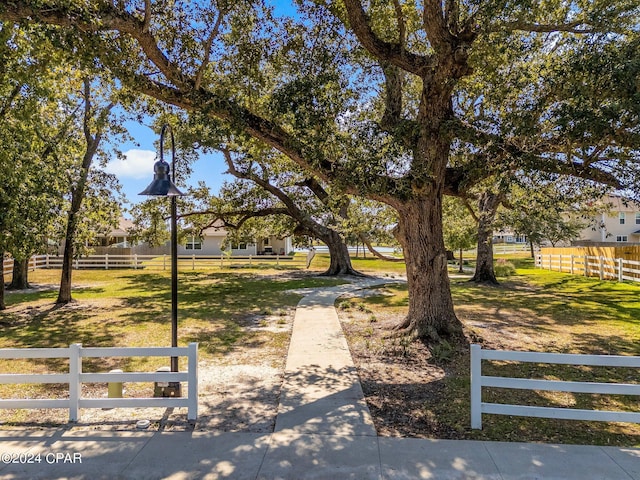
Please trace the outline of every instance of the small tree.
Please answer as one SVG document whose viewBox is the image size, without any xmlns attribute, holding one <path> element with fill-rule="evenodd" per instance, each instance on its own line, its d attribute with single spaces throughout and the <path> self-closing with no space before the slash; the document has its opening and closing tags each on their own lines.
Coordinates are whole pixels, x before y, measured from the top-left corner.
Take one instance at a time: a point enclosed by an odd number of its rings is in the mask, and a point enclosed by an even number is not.
<svg viewBox="0 0 640 480">
<path fill-rule="evenodd" d="M 72 277 L 72 263 L 74 255 L 74 249 L 77 231 L 81 220 L 80 212 L 88 190 L 92 162 L 99 152 L 105 132 L 108 131 L 111 111 L 117 103 L 112 100 L 103 105 L 95 105 L 96 97 L 95 92 L 92 92 L 92 80 L 86 76 L 82 81 L 83 87 L 81 101 L 83 105 L 83 114 L 81 122 L 83 135 L 83 142 L 78 144 L 78 156 L 70 191 L 70 203 L 67 215 L 62 271 L 59 291 L 56 304 L 65 304 L 72 301 L 71 289 Z M 92 215 L 110 214 L 95 209 Z"/>
<path fill-rule="evenodd" d="M 463 250 L 473 247 L 477 240 L 477 223 L 475 219 L 471 214 L 466 206 L 460 199 L 448 197 L 444 199 L 443 210 L 444 240 L 447 247 L 453 251 L 459 250 L 459 273 L 463 273 Z"/>
</svg>

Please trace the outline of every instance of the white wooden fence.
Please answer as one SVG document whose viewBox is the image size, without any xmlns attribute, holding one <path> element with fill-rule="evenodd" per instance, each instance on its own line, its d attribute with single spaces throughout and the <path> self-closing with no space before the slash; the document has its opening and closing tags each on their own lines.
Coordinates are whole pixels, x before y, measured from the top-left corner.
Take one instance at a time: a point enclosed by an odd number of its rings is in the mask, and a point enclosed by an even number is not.
<svg viewBox="0 0 640 480">
<path fill-rule="evenodd" d="M 627 384 L 584 382 L 531 379 L 485 376 L 482 375 L 482 360 L 489 360 L 576 365 L 640 368 L 640 357 L 626 356 L 560 354 L 485 350 L 475 343 L 471 348 L 471 428 L 482 429 L 482 414 L 491 414 L 563 419 L 640 423 L 640 411 L 633 412 L 590 410 L 488 403 L 482 402 L 482 387 L 488 387 L 597 394 L 640 395 L 640 384 Z"/>
<path fill-rule="evenodd" d="M 79 420 L 79 408 L 188 407 L 188 420 L 197 419 L 198 403 L 198 378 L 197 374 L 198 352 L 198 343 L 192 343 L 187 347 L 132 347 L 128 348 L 102 347 L 83 348 L 81 344 L 73 344 L 68 348 L 0 349 L 0 358 L 6 359 L 27 358 L 49 359 L 54 358 L 67 358 L 69 362 L 69 373 L 31 374 L 0 374 L 0 384 L 69 384 L 69 399 L 0 399 L 0 408 L 6 409 L 59 408 L 69 409 L 69 421 Z M 127 398 L 85 398 L 81 396 L 83 383 L 100 383 L 102 382 L 188 382 L 187 397 Z M 170 357 L 188 356 L 188 372 L 137 372 L 111 373 L 82 373 L 82 358 L 133 357 L 139 356 Z"/>
<path fill-rule="evenodd" d="M 576 275 L 593 276 L 598 277 L 602 280 L 611 279 L 621 281 L 628 280 L 626 281 L 640 282 L 640 262 L 621 258 L 609 258 L 600 256 L 578 255 L 544 254 L 540 254 L 536 256 L 536 266 L 542 269 L 561 272 L 570 273 Z"/>
<path fill-rule="evenodd" d="M 210 256 L 188 255 L 178 255 L 179 269 L 191 269 L 236 267 L 243 266 L 284 266 L 301 268 L 306 266 L 307 260 L 306 256 L 298 255 L 293 257 L 288 255 L 260 255 L 238 256 L 220 255 Z M 85 256 L 73 260 L 73 269 L 114 269 L 123 268 L 140 269 L 144 268 L 170 270 L 170 255 L 119 255 L 106 254 Z M 31 258 L 30 269 L 45 268 L 62 268 L 63 257 L 56 255 L 38 255 Z M 13 267 L 13 260 L 5 260 L 4 271 L 7 276 L 11 274 Z"/>
</svg>

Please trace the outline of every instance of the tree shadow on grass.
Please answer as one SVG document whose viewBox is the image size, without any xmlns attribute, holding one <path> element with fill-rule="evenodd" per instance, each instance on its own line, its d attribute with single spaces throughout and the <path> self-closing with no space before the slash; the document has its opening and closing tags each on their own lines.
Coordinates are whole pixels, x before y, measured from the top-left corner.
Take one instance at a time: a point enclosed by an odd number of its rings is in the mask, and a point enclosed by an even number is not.
<svg viewBox="0 0 640 480">
<path fill-rule="evenodd" d="M 363 386 L 369 407 L 380 435 L 465 440 L 561 443 L 568 444 L 632 446 L 640 444 L 640 426 L 636 424 L 566 420 L 483 414 L 483 430 L 471 430 L 468 353 L 457 357 L 444 376 L 427 381 L 411 381 L 410 375 L 397 379 L 369 369 L 360 372 Z M 491 388 L 483 388 L 483 402 L 592 410 L 608 410 L 637 411 L 637 401 L 634 397 L 593 395 Z M 565 380 L 598 381 L 613 381 L 624 379 L 629 369 L 590 369 L 566 366 L 547 366 L 523 363 L 495 365 L 485 361 L 483 375 L 530 378 L 541 378 L 548 376 Z"/>
</svg>

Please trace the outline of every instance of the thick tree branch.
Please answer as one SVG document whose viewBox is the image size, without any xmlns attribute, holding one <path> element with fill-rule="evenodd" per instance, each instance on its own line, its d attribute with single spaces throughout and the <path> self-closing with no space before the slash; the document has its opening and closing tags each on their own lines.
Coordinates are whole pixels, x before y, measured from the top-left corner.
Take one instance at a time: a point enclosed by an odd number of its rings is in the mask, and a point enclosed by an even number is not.
<svg viewBox="0 0 640 480">
<path fill-rule="evenodd" d="M 399 68 L 387 62 L 382 62 L 382 66 L 385 79 L 385 110 L 381 122 L 381 127 L 387 130 L 397 125 L 401 121 L 402 109 L 403 104 L 402 99 L 403 77 L 402 72 Z"/>
<path fill-rule="evenodd" d="M 379 252 L 375 249 L 366 235 L 362 233 L 358 233 L 358 237 L 360 240 L 374 256 L 375 256 L 386 261 L 397 262 L 404 262 L 405 260 L 404 258 L 390 257 L 386 256 Z"/>
<path fill-rule="evenodd" d="M 444 17 L 446 26 L 451 34 L 457 35 L 459 30 L 459 0 L 445 0 L 444 7 Z"/>
<path fill-rule="evenodd" d="M 142 28 L 143 33 L 148 33 L 150 28 L 151 20 L 151 0 L 145 0 L 144 4 L 145 6 L 144 11 L 143 30 Z"/>
<path fill-rule="evenodd" d="M 160 82 L 138 73 L 120 72 L 121 79 L 139 92 L 188 111 L 199 111 L 210 117 L 225 121 L 233 128 L 249 135 L 282 152 L 304 170 L 311 171 L 321 179 L 327 181 L 348 177 L 351 173 L 343 168 L 336 162 L 330 162 L 319 149 L 307 146 L 303 140 L 267 119 L 257 115 L 227 98 L 223 98 L 208 90 L 194 88 L 195 83 L 181 72 L 180 68 L 165 56 L 151 33 L 143 31 L 144 22 L 120 8 L 105 0 L 97 0 L 95 9 L 89 14 L 82 9 L 57 4 L 32 6 L 32 1 L 18 0 L 0 7 L 0 19 L 17 22 L 30 21 L 39 21 L 89 33 L 105 31 L 117 31 L 130 36 L 137 41 L 144 54 L 165 76 L 171 85 Z M 359 194 L 354 184 L 346 187 L 349 193 Z M 383 202 L 388 198 L 377 197 Z M 373 180 L 384 181 L 384 177 Z"/>
<path fill-rule="evenodd" d="M 405 49 L 401 43 L 389 43 L 382 40 L 374 33 L 368 16 L 362 6 L 360 0 L 344 0 L 348 18 L 351 28 L 365 49 L 376 58 L 381 61 L 385 61 L 393 64 L 405 70 L 421 77 L 426 77 L 435 66 L 435 59 L 431 56 L 424 56 L 418 55 Z"/>
<path fill-rule="evenodd" d="M 479 222 L 479 218 L 475 210 L 469 201 L 470 200 L 466 197 L 461 197 L 461 200 L 463 204 L 467 209 L 467 210 L 474 220 L 475 222 Z"/>
<path fill-rule="evenodd" d="M 268 181 L 249 171 L 242 172 L 237 169 L 232 159 L 231 152 L 227 149 L 222 148 L 221 151 L 229 168 L 228 169 L 228 173 L 229 173 L 237 178 L 249 180 L 273 195 L 284 204 L 291 217 L 301 222 L 308 216 L 301 210 L 297 206 L 293 200 L 281 189 L 272 184 Z"/>
<path fill-rule="evenodd" d="M 450 52 L 455 42 L 455 38 L 446 26 L 445 20 L 442 9 L 442 0 L 424 0 L 424 4 L 423 19 L 425 31 L 430 43 L 436 52 L 440 54 L 446 54 Z"/>
<path fill-rule="evenodd" d="M 39 21 L 81 31 L 85 33 L 94 33 L 104 31 L 116 31 L 129 35 L 136 40 L 147 57 L 153 64 L 157 66 L 166 78 L 180 88 L 192 86 L 193 82 L 183 74 L 178 66 L 169 60 L 159 47 L 157 41 L 150 31 L 145 31 L 145 20 L 140 20 L 133 15 L 105 0 L 97 0 L 95 9 L 89 14 L 82 9 L 72 5 L 53 3 L 49 5 L 43 5 L 39 3 L 34 8 L 29 0 L 17 1 L 4 4 L 0 9 L 0 18 L 13 22 L 20 23 L 26 20 Z"/>
</svg>

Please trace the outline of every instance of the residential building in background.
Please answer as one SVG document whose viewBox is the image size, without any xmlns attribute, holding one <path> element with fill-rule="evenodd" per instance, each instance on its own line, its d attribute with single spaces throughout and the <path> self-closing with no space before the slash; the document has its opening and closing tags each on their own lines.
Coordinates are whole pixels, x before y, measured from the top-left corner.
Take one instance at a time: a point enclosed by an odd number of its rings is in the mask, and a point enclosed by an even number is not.
<svg viewBox="0 0 640 480">
<path fill-rule="evenodd" d="M 593 218 L 589 226 L 583 229 L 580 233 L 579 239 L 571 244 L 578 245 L 586 245 L 606 243 L 608 244 L 615 243 L 636 244 L 640 243 L 640 204 L 623 197 L 610 195 L 603 200 L 603 206 L 602 211 Z"/>
<path fill-rule="evenodd" d="M 519 244 L 523 244 L 527 243 L 526 235 L 515 234 L 512 230 L 501 230 L 499 231 L 494 231 L 493 236 L 493 243 Z"/>
<path fill-rule="evenodd" d="M 274 235 L 254 239 L 250 242 L 240 242 L 225 246 L 228 233 L 221 223 L 204 230 L 201 235 L 186 235 L 178 246 L 178 255 L 210 256 L 214 255 L 229 254 L 235 256 L 262 255 L 287 255 L 293 250 L 292 237 L 281 238 Z M 144 244 L 131 245 L 129 231 L 135 224 L 130 220 L 121 217 L 118 227 L 111 231 L 108 236 L 99 236 L 97 243 L 93 248 L 96 254 L 112 253 L 123 254 L 170 254 L 169 242 L 160 247 L 150 247 Z"/>
</svg>

